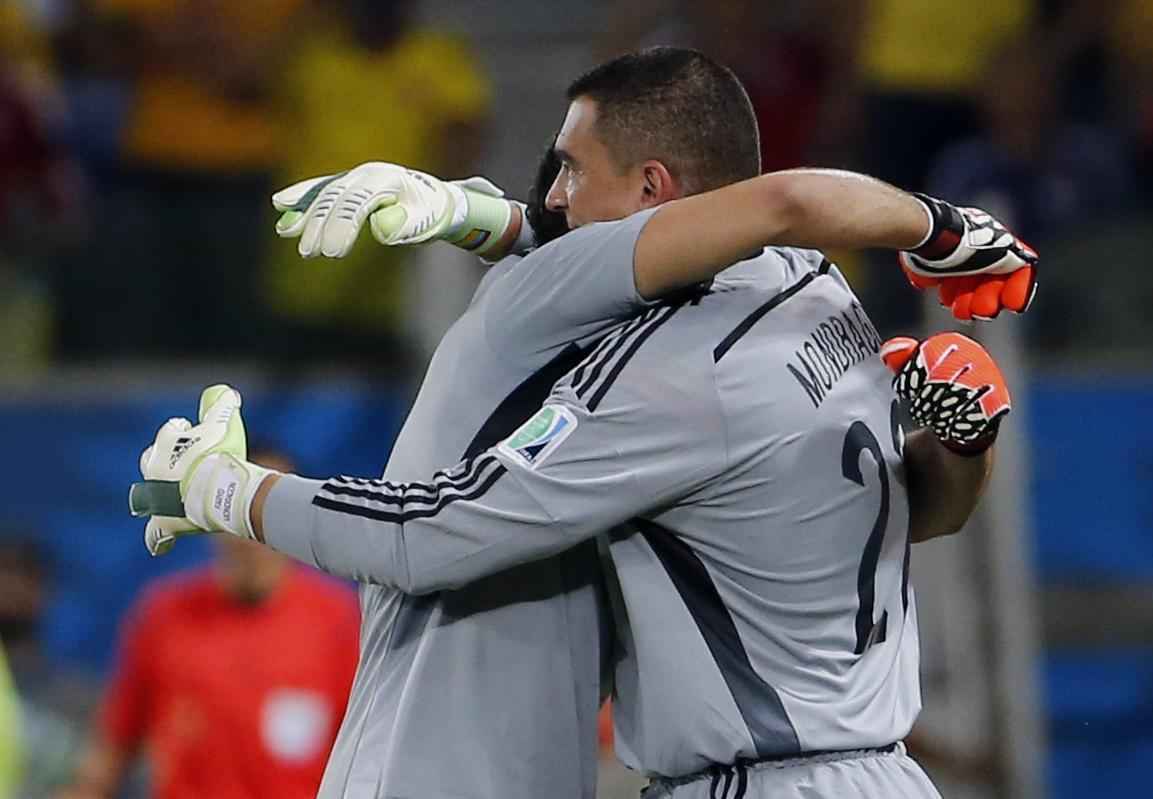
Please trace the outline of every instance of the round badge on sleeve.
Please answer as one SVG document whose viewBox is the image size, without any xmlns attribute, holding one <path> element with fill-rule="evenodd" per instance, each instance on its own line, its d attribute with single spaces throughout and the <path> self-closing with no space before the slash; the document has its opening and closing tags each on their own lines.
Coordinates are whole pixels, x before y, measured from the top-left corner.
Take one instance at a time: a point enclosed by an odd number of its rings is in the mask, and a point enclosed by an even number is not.
<svg viewBox="0 0 1153 799">
<path fill-rule="evenodd" d="M 497 445 L 499 451 L 530 469 L 540 466 L 564 441 L 577 428 L 578 420 L 570 409 L 562 405 L 553 404 L 544 406 L 508 438 Z"/>
</svg>

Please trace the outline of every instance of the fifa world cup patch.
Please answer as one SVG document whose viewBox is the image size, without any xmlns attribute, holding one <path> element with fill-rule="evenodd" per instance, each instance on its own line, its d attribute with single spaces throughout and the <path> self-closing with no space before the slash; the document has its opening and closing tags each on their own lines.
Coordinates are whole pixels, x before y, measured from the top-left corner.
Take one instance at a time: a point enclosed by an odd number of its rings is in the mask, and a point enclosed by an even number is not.
<svg viewBox="0 0 1153 799">
<path fill-rule="evenodd" d="M 558 405 L 546 405 L 509 437 L 498 445 L 498 450 L 530 468 L 534 468 L 545 461 L 577 427 L 577 419 L 569 408 Z"/>
</svg>

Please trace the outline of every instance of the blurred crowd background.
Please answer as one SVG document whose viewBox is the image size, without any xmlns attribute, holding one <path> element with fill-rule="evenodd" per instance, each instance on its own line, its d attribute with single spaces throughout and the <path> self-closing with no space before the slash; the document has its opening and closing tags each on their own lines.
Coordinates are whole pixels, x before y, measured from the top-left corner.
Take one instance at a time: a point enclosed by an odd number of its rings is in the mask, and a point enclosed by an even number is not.
<svg viewBox="0 0 1153 799">
<path fill-rule="evenodd" d="M 1011 460 L 1017 521 L 976 540 L 1015 540 L 1024 560 L 1009 601 L 1028 610 L 1023 627 L 1000 625 L 996 608 L 970 608 L 970 636 L 989 658 L 929 645 L 925 704 L 933 704 L 934 678 L 948 673 L 950 702 L 982 686 L 999 653 L 1021 636 L 1037 723 L 1025 742 L 994 711 L 1014 685 L 981 694 L 993 709 L 963 734 L 951 734 L 948 713 L 918 734 L 925 762 L 964 796 L 1009 796 L 1005 751 L 1039 747 L 1039 797 L 1149 795 L 1153 729 L 1153 343 L 1153 0 L 711 0 L 566 0 L 0 0 L 0 442 L 0 630 L 21 708 L 0 715 L 0 772 L 22 775 L 12 797 L 56 796 L 86 755 L 106 682 L 117 674 L 120 620 L 151 580 L 211 559 L 209 546 L 188 545 L 164 561 L 149 561 L 122 499 L 139 451 L 161 419 L 188 412 L 201 385 L 222 378 L 244 389 L 254 429 L 291 454 L 305 474 L 379 473 L 427 354 L 468 299 L 483 266 L 447 247 L 388 251 L 364 240 L 345 261 L 306 262 L 274 234 L 270 192 L 293 181 L 372 160 L 395 161 L 451 179 L 481 173 L 523 198 L 536 163 L 564 114 L 563 87 L 583 69 L 625 50 L 658 43 L 698 47 L 730 65 L 745 82 L 759 115 L 766 170 L 808 165 L 845 167 L 993 212 L 1042 253 L 1041 294 L 1029 316 L 1005 326 L 1022 452 Z M 886 254 L 836 253 L 882 333 L 915 332 L 935 322 Z M 124 796 L 148 794 L 147 760 L 142 774 L 125 782 Z M 984 590 L 978 573 L 956 590 L 969 597 Z"/>
</svg>

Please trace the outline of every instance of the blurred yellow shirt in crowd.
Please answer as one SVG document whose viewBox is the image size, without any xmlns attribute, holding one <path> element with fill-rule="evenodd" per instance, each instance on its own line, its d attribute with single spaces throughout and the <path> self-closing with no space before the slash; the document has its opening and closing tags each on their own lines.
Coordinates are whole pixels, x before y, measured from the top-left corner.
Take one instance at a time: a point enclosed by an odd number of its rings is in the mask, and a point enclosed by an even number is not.
<svg viewBox="0 0 1153 799">
<path fill-rule="evenodd" d="M 134 104 L 126 135 L 125 152 L 131 162 L 155 167 L 227 172 L 263 171 L 278 164 L 278 126 L 271 97 L 263 101 L 230 97 L 205 78 L 164 67 L 146 70 L 137 84 Z M 197 14 L 212 15 L 214 24 L 239 46 L 259 55 L 275 47 L 295 21 L 306 0 L 211 0 L 190 4 L 188 0 L 95 0 L 98 11 L 134 22 L 145 28 L 162 28 L 195 8 Z M 211 51 L 202 55 L 207 60 L 214 58 Z"/>
<path fill-rule="evenodd" d="M 335 32 L 329 32 L 301 51 L 287 87 L 289 150 L 285 155 L 282 186 L 307 177 L 344 170 L 366 161 L 392 161 L 435 174 L 444 169 L 446 130 L 456 124 L 479 123 L 486 117 L 491 100 L 491 85 L 465 43 L 450 35 L 425 29 L 402 34 L 390 49 L 379 51 L 364 50 Z M 293 243 L 276 242 L 266 281 L 272 307 L 282 315 L 315 322 L 339 320 L 342 326 L 395 331 L 404 300 L 403 249 L 388 249 L 376 244 L 366 230 L 347 258 L 321 262 L 300 260 Z"/>
<path fill-rule="evenodd" d="M 1032 21 L 1033 3 L 1028 0 L 990 0 L 982 3 L 962 2 L 955 0 L 873 0 L 869 31 L 863 44 L 862 61 L 865 77 L 873 87 L 881 90 L 963 92 L 974 86 L 985 68 L 990 54 L 1007 37 L 1020 33 Z"/>
<path fill-rule="evenodd" d="M 289 121 L 293 128 L 292 145 L 285 168 L 297 175 L 331 172 L 367 160 L 389 160 L 422 170 L 435 170 L 440 166 L 442 130 L 450 123 L 475 121 L 485 116 L 491 101 L 491 86 L 467 46 L 455 36 L 428 30 L 416 30 L 401 36 L 394 46 L 383 52 L 371 52 L 358 47 L 332 32 L 305 48 L 291 73 Z"/>
<path fill-rule="evenodd" d="M 21 76 L 34 80 L 47 82 L 51 72 L 51 58 L 47 40 L 42 31 L 37 28 L 29 18 L 27 11 L 21 3 L 8 0 L 0 0 L 0 64 L 17 64 L 25 74 Z"/>
</svg>

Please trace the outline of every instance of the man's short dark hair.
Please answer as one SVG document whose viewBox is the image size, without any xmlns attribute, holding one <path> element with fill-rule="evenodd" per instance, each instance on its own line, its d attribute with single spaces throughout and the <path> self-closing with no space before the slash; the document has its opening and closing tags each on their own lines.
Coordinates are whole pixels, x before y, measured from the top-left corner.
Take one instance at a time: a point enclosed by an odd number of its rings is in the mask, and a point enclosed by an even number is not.
<svg viewBox="0 0 1153 799">
<path fill-rule="evenodd" d="M 663 163 L 681 184 L 686 194 L 701 193 L 760 174 L 760 149 L 757 122 L 749 97 L 734 72 L 696 50 L 657 46 L 618 57 L 591 70 L 569 85 L 567 99 L 588 98 L 597 103 L 597 131 L 622 169 L 652 158 Z"/>
</svg>

